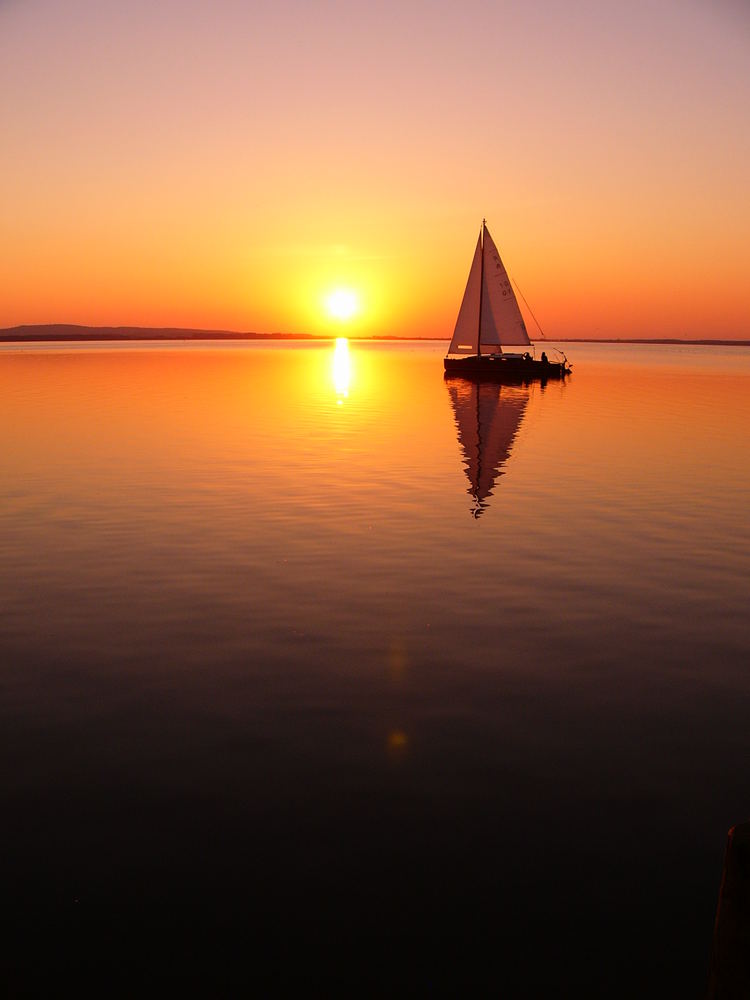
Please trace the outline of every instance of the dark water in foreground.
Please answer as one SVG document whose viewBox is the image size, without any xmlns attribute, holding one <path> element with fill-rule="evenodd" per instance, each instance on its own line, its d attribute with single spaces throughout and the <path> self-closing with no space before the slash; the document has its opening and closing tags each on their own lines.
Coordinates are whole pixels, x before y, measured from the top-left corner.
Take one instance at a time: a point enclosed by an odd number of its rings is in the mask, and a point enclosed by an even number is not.
<svg viewBox="0 0 750 1000">
<path fill-rule="evenodd" d="M 4 977 L 16 993 L 95 981 L 102 994 L 250 990 L 366 994 L 463 992 L 507 996 L 702 996 L 726 830 L 750 813 L 750 626 L 748 622 L 750 350 L 577 345 L 569 351 L 576 369 L 566 385 L 488 391 L 444 384 L 440 347 L 354 345 L 347 358 L 330 346 L 127 346 L 0 349 L 0 417 L 4 431 L 0 510 L 0 702 L 2 734 Z"/>
</svg>

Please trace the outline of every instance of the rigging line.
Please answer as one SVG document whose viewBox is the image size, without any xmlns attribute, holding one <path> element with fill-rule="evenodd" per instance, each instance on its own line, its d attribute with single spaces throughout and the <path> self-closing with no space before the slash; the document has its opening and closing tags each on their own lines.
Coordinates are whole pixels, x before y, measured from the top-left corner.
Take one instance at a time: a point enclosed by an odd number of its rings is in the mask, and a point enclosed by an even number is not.
<svg viewBox="0 0 750 1000">
<path fill-rule="evenodd" d="M 511 277 L 511 279 L 522 299 L 538 328 L 542 338 L 546 340 L 546 336 L 543 331 L 540 324 L 528 303 L 519 286 L 515 279 Z"/>
</svg>

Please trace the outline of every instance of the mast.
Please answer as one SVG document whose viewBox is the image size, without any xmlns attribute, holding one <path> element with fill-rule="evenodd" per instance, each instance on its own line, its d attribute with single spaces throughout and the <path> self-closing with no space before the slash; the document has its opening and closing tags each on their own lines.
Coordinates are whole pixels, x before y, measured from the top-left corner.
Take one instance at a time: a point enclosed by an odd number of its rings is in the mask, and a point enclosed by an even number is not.
<svg viewBox="0 0 750 1000">
<path fill-rule="evenodd" d="M 472 512 L 475 519 L 479 517 L 483 509 L 479 496 L 480 485 L 482 473 L 482 433 L 480 403 L 480 385 L 478 381 L 475 385 L 476 399 L 477 442 L 477 463 L 476 486 L 472 494 L 477 505 L 474 511 Z"/>
<path fill-rule="evenodd" d="M 481 241 L 481 267 L 480 271 L 479 302 L 478 327 L 477 338 L 477 357 L 481 357 L 481 337 L 482 315 L 482 302 L 483 296 L 484 274 L 484 232 L 487 220 L 483 219 L 480 233 Z"/>
</svg>

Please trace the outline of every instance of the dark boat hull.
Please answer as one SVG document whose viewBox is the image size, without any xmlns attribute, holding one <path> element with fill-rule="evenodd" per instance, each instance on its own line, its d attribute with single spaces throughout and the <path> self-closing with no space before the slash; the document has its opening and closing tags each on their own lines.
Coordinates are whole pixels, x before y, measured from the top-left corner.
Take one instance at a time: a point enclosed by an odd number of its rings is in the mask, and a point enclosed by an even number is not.
<svg viewBox="0 0 750 1000">
<path fill-rule="evenodd" d="M 542 361 L 531 358 L 497 355 L 487 355 L 479 356 L 474 355 L 466 357 L 454 358 L 448 357 L 444 359 L 445 375 L 450 376 L 501 382 L 523 382 L 533 380 L 561 379 L 570 373 L 570 368 L 566 363 Z"/>
</svg>

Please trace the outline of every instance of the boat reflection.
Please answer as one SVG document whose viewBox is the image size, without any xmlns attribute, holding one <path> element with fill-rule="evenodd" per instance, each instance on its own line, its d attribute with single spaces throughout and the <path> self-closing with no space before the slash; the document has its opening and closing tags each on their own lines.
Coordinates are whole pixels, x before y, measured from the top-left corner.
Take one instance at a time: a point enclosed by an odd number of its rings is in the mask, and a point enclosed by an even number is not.
<svg viewBox="0 0 750 1000">
<path fill-rule="evenodd" d="M 486 508 L 497 478 L 503 474 L 503 467 L 508 459 L 528 402 L 530 391 L 528 387 L 500 385 L 496 383 L 461 379 L 451 379 L 446 382 L 451 401 L 470 486 L 467 491 L 473 500 L 472 515 L 477 519 Z"/>
</svg>

